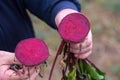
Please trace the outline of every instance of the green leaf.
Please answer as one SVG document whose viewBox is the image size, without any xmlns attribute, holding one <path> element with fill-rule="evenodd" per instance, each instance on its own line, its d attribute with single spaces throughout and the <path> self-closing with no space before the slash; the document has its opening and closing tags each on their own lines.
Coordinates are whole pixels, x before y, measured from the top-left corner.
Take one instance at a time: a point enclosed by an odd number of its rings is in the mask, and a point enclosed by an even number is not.
<svg viewBox="0 0 120 80">
<path fill-rule="evenodd" d="M 84 80 L 87 79 L 87 74 L 83 73 L 80 75 L 80 79 Z"/>
<path fill-rule="evenodd" d="M 64 80 L 69 80 L 67 76 L 64 76 Z"/>
<path fill-rule="evenodd" d="M 101 79 L 105 79 L 105 73 L 100 70 L 101 69 L 96 68 L 96 71 L 99 75 Z"/>
<path fill-rule="evenodd" d="M 89 64 L 86 64 L 87 70 L 92 80 L 104 80 L 104 75 L 101 75 L 101 73 L 103 74 L 98 68 L 96 72 L 96 69 L 91 66 Z M 98 73 L 98 72 L 100 72 Z M 99 73 L 100 73 L 100 74 Z"/>
<path fill-rule="evenodd" d="M 75 76 L 76 68 L 75 66 L 72 71 L 68 74 L 68 80 L 75 80 Z"/>
<path fill-rule="evenodd" d="M 82 60 L 78 60 L 79 70 L 80 68 L 81 73 L 84 73 L 84 68 L 83 61 Z"/>
</svg>

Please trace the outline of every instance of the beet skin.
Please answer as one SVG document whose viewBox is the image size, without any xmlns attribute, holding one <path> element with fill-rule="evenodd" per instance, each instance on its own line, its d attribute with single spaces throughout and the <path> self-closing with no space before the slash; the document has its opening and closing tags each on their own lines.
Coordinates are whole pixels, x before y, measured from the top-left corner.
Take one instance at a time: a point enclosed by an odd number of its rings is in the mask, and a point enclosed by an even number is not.
<svg viewBox="0 0 120 80">
<path fill-rule="evenodd" d="M 38 65 L 43 62 L 48 58 L 49 54 L 48 48 L 45 43 L 41 40 L 36 38 L 29 38 L 24 40 L 23 40 L 18 43 L 15 50 L 15 55 L 18 60 L 23 64 L 27 66 L 33 66 Z"/>
<path fill-rule="evenodd" d="M 88 20 L 83 14 L 77 13 L 72 13 L 63 18 L 60 24 L 59 23 L 58 31 L 61 37 L 65 40 L 72 42 L 79 42 L 83 40 L 84 40 L 84 39 L 87 35 L 90 29 L 90 24 Z"/>
</svg>

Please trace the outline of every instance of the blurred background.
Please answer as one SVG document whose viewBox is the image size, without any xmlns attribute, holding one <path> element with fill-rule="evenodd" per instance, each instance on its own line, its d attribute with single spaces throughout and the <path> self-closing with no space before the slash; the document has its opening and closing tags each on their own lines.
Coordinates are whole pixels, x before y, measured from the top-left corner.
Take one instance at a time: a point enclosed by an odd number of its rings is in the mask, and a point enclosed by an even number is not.
<svg viewBox="0 0 120 80">
<path fill-rule="evenodd" d="M 93 52 L 90 56 L 89 58 L 95 65 L 106 73 L 106 80 L 120 80 L 120 0 L 80 0 L 82 8 L 82 11 L 81 11 L 89 20 L 91 24 L 92 34 L 93 32 L 93 41 L 94 45 L 93 48 Z M 58 33 L 42 21 L 41 21 L 36 17 L 31 14 L 30 15 L 31 19 L 32 19 L 35 31 L 36 37 L 37 37 L 44 40 L 47 44 L 49 48 L 51 56 L 50 57 L 47 62 L 49 66 L 44 70 L 44 76 L 47 76 L 40 80 L 46 80 L 48 79 L 48 73 L 50 70 L 53 59 L 56 53 L 61 40 Z M 53 80 L 60 80 L 60 69 L 59 65 L 57 65 L 55 70 L 54 71 L 54 75 Z M 39 80 L 41 79 L 37 79 Z"/>
</svg>

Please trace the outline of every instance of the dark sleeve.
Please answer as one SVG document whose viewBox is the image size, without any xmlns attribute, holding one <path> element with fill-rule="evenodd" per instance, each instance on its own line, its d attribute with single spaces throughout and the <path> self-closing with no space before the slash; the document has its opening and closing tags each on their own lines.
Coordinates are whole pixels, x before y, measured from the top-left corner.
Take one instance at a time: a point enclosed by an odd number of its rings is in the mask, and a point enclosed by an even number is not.
<svg viewBox="0 0 120 80">
<path fill-rule="evenodd" d="M 80 4 L 79 4 L 78 0 L 24 0 L 25 2 L 25 7 L 31 12 L 42 20 L 46 22 L 47 24 L 56 29 L 57 28 L 55 24 L 55 17 L 56 15 L 60 10 L 68 8 L 73 9 L 79 11 L 81 10 Z"/>
</svg>

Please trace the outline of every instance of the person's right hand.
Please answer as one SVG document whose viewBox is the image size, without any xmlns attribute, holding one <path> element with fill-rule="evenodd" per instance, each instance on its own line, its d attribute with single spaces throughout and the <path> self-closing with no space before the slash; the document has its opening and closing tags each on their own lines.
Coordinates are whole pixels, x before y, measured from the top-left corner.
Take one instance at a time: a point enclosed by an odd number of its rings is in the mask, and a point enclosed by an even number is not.
<svg viewBox="0 0 120 80">
<path fill-rule="evenodd" d="M 29 73 L 27 68 L 28 67 L 23 67 L 22 69 L 18 70 L 14 70 L 10 69 L 11 64 L 18 64 L 19 66 L 23 66 L 22 65 L 18 60 L 14 61 L 15 57 L 14 53 L 4 51 L 0 51 L 0 80 L 30 80 L 35 80 L 35 79 L 39 72 L 39 70 L 38 68 L 36 73 L 36 69 L 35 71 L 34 67 L 31 67 Z M 28 72 L 30 75 L 30 79 L 29 79 Z"/>
</svg>

